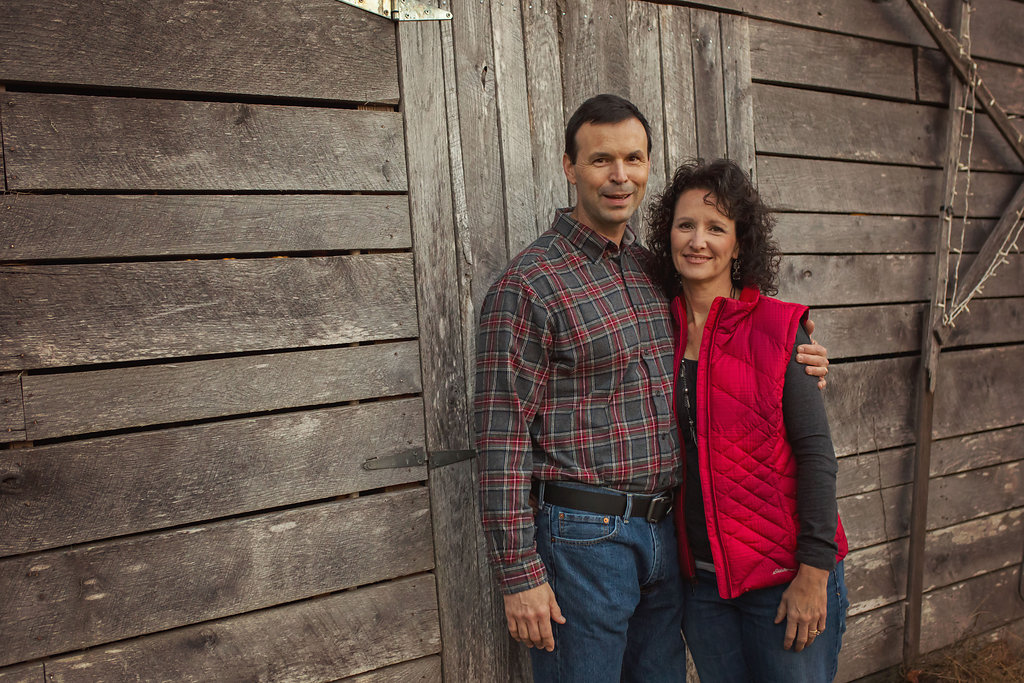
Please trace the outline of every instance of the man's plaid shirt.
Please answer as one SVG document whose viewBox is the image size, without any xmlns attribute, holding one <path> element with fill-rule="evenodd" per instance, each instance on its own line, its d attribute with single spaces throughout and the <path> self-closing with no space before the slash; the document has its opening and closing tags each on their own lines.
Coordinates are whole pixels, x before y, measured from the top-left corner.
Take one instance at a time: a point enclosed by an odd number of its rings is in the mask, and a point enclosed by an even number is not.
<svg viewBox="0 0 1024 683">
<path fill-rule="evenodd" d="M 648 253 L 627 227 L 621 248 L 573 219 L 566 208 L 557 213 L 552 227 L 514 259 L 500 279 L 492 285 L 483 303 L 478 341 L 475 413 L 482 493 L 483 521 L 493 564 L 498 568 L 503 593 L 514 593 L 539 585 L 548 579 L 534 543 L 534 516 L 529 503 L 531 479 L 572 481 L 649 494 L 675 487 L 682 479 L 682 463 L 671 401 L 672 391 L 672 326 L 667 300 L 645 272 Z"/>
</svg>

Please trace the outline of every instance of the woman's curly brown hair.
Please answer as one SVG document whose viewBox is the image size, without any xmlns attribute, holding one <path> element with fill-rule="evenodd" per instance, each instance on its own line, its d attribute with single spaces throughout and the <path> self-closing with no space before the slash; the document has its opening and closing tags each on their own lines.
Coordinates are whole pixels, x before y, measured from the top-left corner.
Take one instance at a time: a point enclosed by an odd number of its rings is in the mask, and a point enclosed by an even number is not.
<svg viewBox="0 0 1024 683">
<path fill-rule="evenodd" d="M 681 282 L 674 265 L 671 250 L 671 234 L 676 203 L 683 193 L 692 189 L 706 190 L 713 197 L 720 212 L 735 222 L 739 247 L 739 271 L 732 281 L 738 287 L 757 287 L 762 294 L 773 295 L 778 292 L 778 275 L 781 253 L 772 235 L 775 221 L 769 208 L 764 204 L 749 177 L 735 162 L 725 159 L 706 161 L 702 159 L 691 159 L 677 169 L 672 180 L 661 195 L 655 196 L 648 210 L 648 247 L 655 257 L 652 274 L 669 298 L 675 297 L 681 290 Z"/>
</svg>

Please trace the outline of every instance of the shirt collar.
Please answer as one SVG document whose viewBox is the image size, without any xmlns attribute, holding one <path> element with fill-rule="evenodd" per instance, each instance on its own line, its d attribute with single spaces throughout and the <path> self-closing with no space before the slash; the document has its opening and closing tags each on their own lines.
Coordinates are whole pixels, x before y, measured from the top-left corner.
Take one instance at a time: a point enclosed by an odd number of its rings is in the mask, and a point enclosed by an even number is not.
<svg viewBox="0 0 1024 683">
<path fill-rule="evenodd" d="M 618 245 L 572 217 L 573 207 L 556 210 L 555 217 L 552 228 L 585 254 L 592 262 L 597 263 L 606 254 L 611 257 L 617 257 L 620 253 L 636 241 L 636 236 L 632 229 L 627 225 L 620 245 Z"/>
</svg>

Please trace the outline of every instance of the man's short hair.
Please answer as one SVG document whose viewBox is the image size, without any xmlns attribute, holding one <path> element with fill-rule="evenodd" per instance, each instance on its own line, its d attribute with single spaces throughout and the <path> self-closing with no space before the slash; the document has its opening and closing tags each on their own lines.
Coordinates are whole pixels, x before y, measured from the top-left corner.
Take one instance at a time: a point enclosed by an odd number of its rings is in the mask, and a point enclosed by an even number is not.
<svg viewBox="0 0 1024 683">
<path fill-rule="evenodd" d="M 576 160 L 577 150 L 576 134 L 582 125 L 586 123 L 597 124 L 612 124 L 621 122 L 631 118 L 635 118 L 640 121 L 644 128 L 647 139 L 647 152 L 649 156 L 652 148 L 651 132 L 649 124 L 645 117 L 633 103 L 626 99 L 612 94 L 599 94 L 588 99 L 580 105 L 570 118 L 565 131 L 565 153 L 574 164 Z"/>
</svg>

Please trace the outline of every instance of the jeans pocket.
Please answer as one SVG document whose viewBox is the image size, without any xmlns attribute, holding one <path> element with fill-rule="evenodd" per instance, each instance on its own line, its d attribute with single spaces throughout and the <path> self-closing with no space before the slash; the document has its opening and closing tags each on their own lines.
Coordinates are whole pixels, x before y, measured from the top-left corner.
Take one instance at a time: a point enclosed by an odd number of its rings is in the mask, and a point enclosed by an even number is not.
<svg viewBox="0 0 1024 683">
<path fill-rule="evenodd" d="M 554 507 L 551 511 L 550 520 L 552 527 L 552 540 L 557 543 L 580 545 L 590 545 L 606 541 L 616 536 L 619 530 L 620 518 L 613 515 L 605 515 L 575 511 L 566 508 Z"/>
</svg>

